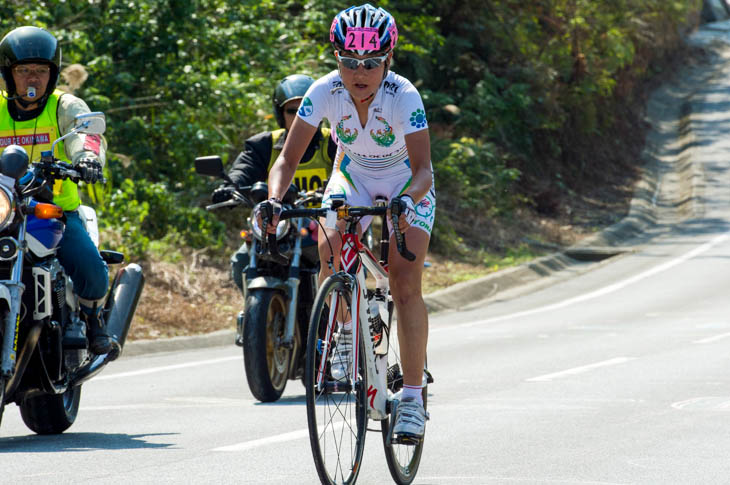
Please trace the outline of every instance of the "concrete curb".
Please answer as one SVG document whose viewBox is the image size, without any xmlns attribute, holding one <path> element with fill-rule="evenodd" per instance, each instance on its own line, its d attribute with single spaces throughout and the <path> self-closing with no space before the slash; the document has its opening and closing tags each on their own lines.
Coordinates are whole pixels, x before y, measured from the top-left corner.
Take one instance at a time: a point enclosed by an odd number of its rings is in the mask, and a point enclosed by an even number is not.
<svg viewBox="0 0 730 485">
<path fill-rule="evenodd" d="M 561 271 L 582 265 L 581 272 L 599 265 L 595 264 L 586 265 L 586 261 L 601 261 L 621 253 L 632 250 L 632 246 L 646 237 L 647 230 L 658 223 L 660 211 L 669 207 L 675 216 L 682 219 L 696 215 L 700 209 L 697 203 L 702 175 L 693 162 L 692 152 L 695 141 L 691 126 L 691 98 L 700 82 L 716 75 L 713 69 L 699 70 L 690 68 L 688 72 L 658 89 L 649 100 L 646 118 L 652 127 L 642 156 L 644 160 L 643 177 L 638 183 L 627 216 L 618 222 L 572 246 L 555 253 L 518 266 L 504 269 L 483 277 L 451 286 L 424 296 L 427 308 L 431 314 L 465 307 L 517 287 L 538 283 Z M 153 340 L 128 341 L 124 349 L 124 357 L 151 353 L 229 345 L 234 345 L 235 330 L 222 330 L 202 335 Z M 664 179 L 675 181 L 669 190 L 661 186 Z"/>
</svg>

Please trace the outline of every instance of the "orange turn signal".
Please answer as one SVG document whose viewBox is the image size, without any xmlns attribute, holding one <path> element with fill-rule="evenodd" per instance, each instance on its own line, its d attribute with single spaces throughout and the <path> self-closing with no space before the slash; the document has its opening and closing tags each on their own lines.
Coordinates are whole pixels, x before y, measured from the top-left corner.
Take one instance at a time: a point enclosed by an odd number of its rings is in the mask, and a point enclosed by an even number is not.
<svg viewBox="0 0 730 485">
<path fill-rule="evenodd" d="M 47 203 L 37 203 L 34 208 L 34 214 L 36 218 L 42 219 L 61 218 L 63 215 L 63 209 L 55 204 Z"/>
</svg>

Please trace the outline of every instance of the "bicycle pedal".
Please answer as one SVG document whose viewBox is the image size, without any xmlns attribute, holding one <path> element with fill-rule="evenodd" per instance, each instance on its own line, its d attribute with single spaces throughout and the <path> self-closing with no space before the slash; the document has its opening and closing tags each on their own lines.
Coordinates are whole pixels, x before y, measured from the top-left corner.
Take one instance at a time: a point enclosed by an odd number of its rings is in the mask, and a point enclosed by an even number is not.
<svg viewBox="0 0 730 485">
<path fill-rule="evenodd" d="M 413 435 L 405 434 L 399 434 L 401 435 L 396 435 L 391 439 L 391 443 L 401 445 L 414 446 L 418 445 L 423 441 L 423 437 L 418 437 Z"/>
</svg>

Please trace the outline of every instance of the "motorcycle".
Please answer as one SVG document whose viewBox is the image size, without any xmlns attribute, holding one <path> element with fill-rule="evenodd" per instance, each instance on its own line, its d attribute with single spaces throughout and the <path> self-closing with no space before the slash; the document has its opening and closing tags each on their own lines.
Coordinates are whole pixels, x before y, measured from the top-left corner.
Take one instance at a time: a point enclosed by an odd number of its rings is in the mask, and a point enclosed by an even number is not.
<svg viewBox="0 0 730 485">
<path fill-rule="evenodd" d="M 249 388 L 256 399 L 265 403 L 279 400 L 289 379 L 303 379 L 305 351 L 303 343 L 306 338 L 309 318 L 318 283 L 319 259 L 316 239 L 317 223 L 305 218 L 283 221 L 278 225 L 275 238 L 278 242 L 279 253 L 271 253 L 264 248 L 261 229 L 249 218 L 248 240 L 250 261 L 244 278 L 243 291 L 245 306 L 238 316 L 236 344 L 242 347 L 245 372 Z M 251 207 L 268 198 L 267 183 L 259 182 L 251 186 L 241 187 L 234 191 L 232 200 L 206 206 L 207 210 L 241 205 Z M 236 186 L 224 171 L 221 159 L 217 156 L 196 157 L 195 166 L 197 174 L 221 178 L 233 186 Z M 322 201 L 322 191 L 299 192 L 295 185 L 291 185 L 282 203 L 287 207 L 302 207 Z"/>
<path fill-rule="evenodd" d="M 56 180 L 70 178 L 78 181 L 81 175 L 72 166 L 53 157 L 56 144 L 74 133 L 98 135 L 105 131 L 106 124 L 103 112 L 78 114 L 71 132 L 54 141 L 50 151 L 43 152 L 40 160 L 29 167 L 29 157 L 22 147 L 14 145 L 7 146 L 0 156 L 0 419 L 6 404 L 14 402 L 19 406 L 22 419 L 31 430 L 39 434 L 55 434 L 63 432 L 73 424 L 78 414 L 82 384 L 96 375 L 109 363 L 121 354 L 144 281 L 141 267 L 134 263 L 126 265 L 117 272 L 108 292 L 102 314 L 112 341 L 112 350 L 103 356 L 89 352 L 85 324 L 79 316 L 80 306 L 71 281 L 56 257 L 57 249 L 65 228 L 63 210 L 52 203 L 52 187 Z M 98 246 L 98 234 L 94 209 L 82 205 L 79 210 L 90 234 Z M 112 251 L 99 251 L 109 266 L 124 263 L 124 254 Z"/>
</svg>

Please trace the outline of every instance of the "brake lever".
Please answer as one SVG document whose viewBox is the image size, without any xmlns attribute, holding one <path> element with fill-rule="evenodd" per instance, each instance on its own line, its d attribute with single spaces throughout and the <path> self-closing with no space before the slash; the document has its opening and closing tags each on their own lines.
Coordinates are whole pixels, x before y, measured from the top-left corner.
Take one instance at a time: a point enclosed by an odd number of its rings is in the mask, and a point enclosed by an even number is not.
<svg viewBox="0 0 730 485">
<path fill-rule="evenodd" d="M 401 203 L 395 204 L 391 207 L 391 220 L 399 254 L 407 260 L 411 262 L 415 260 L 416 256 L 411 252 L 407 248 L 405 235 L 400 230 L 398 225 L 399 217 L 403 210 Z"/>
<path fill-rule="evenodd" d="M 234 200 L 229 200 L 227 201 L 221 202 L 213 204 L 207 205 L 206 204 L 205 209 L 209 211 L 217 209 L 223 207 L 236 206 L 241 204 L 238 201 Z"/>
<path fill-rule="evenodd" d="M 276 238 L 276 234 L 267 234 L 268 244 L 268 252 L 272 260 L 279 264 L 283 265 L 287 265 L 289 262 L 288 258 L 280 253 L 278 247 L 278 243 Z"/>
</svg>

